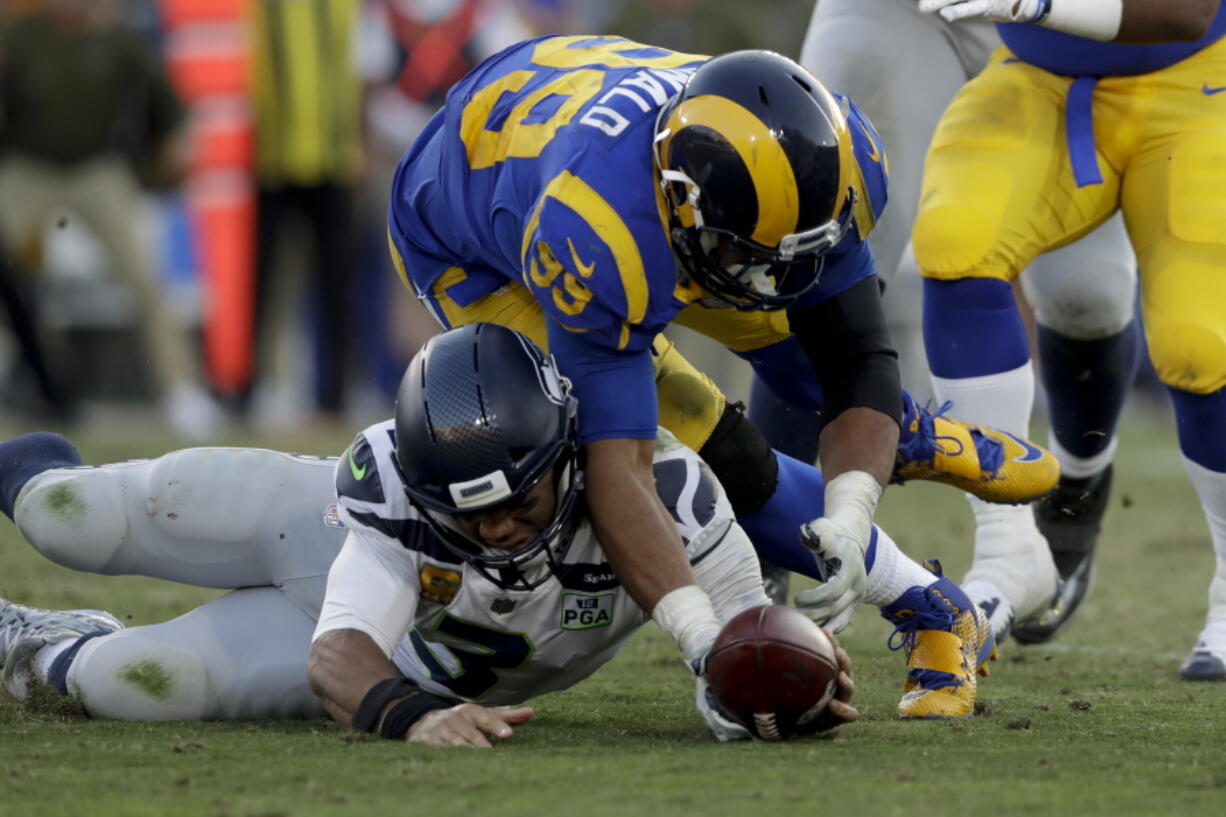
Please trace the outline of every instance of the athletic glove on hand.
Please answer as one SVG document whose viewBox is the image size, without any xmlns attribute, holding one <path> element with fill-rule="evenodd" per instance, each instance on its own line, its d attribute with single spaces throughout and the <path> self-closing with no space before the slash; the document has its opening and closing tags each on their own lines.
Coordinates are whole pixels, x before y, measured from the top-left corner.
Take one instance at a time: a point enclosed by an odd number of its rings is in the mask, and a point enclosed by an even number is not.
<svg viewBox="0 0 1226 817">
<path fill-rule="evenodd" d="M 868 543 L 833 519 L 823 517 L 802 526 L 800 533 L 803 543 L 813 551 L 821 572 L 826 578 L 818 587 L 799 593 L 796 597 L 796 607 L 816 623 L 838 633 L 850 624 L 856 608 L 865 593 L 867 578 L 864 562 L 864 553 Z"/>
<path fill-rule="evenodd" d="M 973 17 L 983 17 L 1003 22 L 1039 22 L 1050 13 L 1052 0 L 919 0 L 919 10 L 924 13 L 938 12 L 946 20 L 951 22 L 961 19 Z"/>
<path fill-rule="evenodd" d="M 752 734 L 745 727 L 729 719 L 720 711 L 704 675 L 699 675 L 696 679 L 696 707 L 714 736 L 720 742 L 725 742 L 752 739 Z"/>
<path fill-rule="evenodd" d="M 872 534 L 872 520 L 882 489 L 874 477 L 863 471 L 850 471 L 839 474 L 826 484 L 824 502 L 825 516 L 801 526 L 800 533 L 802 542 L 813 551 L 822 585 L 796 595 L 796 607 L 817 623 L 835 632 L 845 629 L 852 619 L 856 606 L 864 596 L 867 585 L 865 558 Z"/>
</svg>

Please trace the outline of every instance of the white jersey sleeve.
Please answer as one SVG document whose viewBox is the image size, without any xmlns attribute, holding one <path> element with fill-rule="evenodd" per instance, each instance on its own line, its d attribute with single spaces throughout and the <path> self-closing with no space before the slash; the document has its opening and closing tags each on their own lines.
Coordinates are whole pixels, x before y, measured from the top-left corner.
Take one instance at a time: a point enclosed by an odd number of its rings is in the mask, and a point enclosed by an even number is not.
<svg viewBox="0 0 1226 817">
<path fill-rule="evenodd" d="M 329 574 L 325 601 L 315 636 L 334 629 L 351 628 L 366 632 L 390 656 L 411 625 L 418 611 L 421 595 L 433 574 L 425 559 L 451 570 L 459 570 L 461 560 L 446 550 L 406 497 L 394 460 L 394 422 L 390 420 L 373 425 L 360 433 L 336 464 L 335 479 L 338 518 L 350 533 Z"/>
<path fill-rule="evenodd" d="M 313 640 L 326 632 L 342 629 L 354 629 L 368 634 L 389 658 L 412 622 L 418 601 L 417 582 L 417 568 L 409 552 L 384 538 L 351 531 L 329 573 L 325 598 Z"/>
</svg>

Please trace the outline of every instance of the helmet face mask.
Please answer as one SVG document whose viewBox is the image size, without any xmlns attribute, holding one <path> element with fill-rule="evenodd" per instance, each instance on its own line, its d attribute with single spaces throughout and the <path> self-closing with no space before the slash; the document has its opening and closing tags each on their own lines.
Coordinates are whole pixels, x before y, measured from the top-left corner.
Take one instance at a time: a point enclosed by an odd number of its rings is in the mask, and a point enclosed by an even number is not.
<svg viewBox="0 0 1226 817">
<path fill-rule="evenodd" d="M 555 505 L 549 522 L 528 541 L 512 550 L 491 545 L 470 534 L 473 525 L 464 525 L 463 517 L 497 509 L 498 505 L 479 511 L 451 513 L 429 507 L 417 501 L 412 493 L 405 490 L 411 501 L 448 550 L 468 563 L 482 576 L 502 589 L 512 591 L 531 591 L 565 570 L 565 559 L 582 516 L 582 474 L 575 466 L 574 454 L 563 457 L 542 479 L 554 481 L 553 497 Z M 520 502 L 537 485 L 533 485 L 499 504 Z"/>
<path fill-rule="evenodd" d="M 855 225 L 857 194 L 850 167 L 853 162 L 846 119 L 836 100 L 805 69 L 774 53 L 747 50 L 718 57 L 699 67 L 683 89 L 660 109 L 655 126 L 654 157 L 668 216 L 668 233 L 682 272 L 713 298 L 713 304 L 747 311 L 784 309 L 817 284 L 823 265 L 822 258 L 841 243 Z"/>
<path fill-rule="evenodd" d="M 564 559 L 582 519 L 583 470 L 577 426 L 577 403 L 568 380 L 558 373 L 554 361 L 516 331 L 490 324 L 471 324 L 433 337 L 410 364 L 398 393 L 396 416 L 396 458 L 406 495 L 444 546 L 501 589 L 530 591 L 566 569 Z M 553 512 L 528 541 L 512 550 L 479 540 L 473 515 L 513 511 L 546 480 L 552 483 Z"/>
</svg>

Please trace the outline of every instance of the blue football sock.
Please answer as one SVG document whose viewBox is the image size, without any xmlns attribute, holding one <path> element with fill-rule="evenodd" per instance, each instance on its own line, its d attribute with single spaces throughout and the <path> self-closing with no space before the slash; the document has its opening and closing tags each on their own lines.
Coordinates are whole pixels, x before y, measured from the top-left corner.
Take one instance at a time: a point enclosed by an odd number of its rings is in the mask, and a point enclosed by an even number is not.
<svg viewBox="0 0 1226 817">
<path fill-rule="evenodd" d="M 1014 370 L 1024 365 L 1029 360 L 1029 344 L 1010 284 L 998 279 L 969 278 L 954 281 L 924 280 L 923 333 L 930 370 L 939 378 L 952 379 L 976 377 Z"/>
<path fill-rule="evenodd" d="M 73 645 L 55 657 L 48 672 L 47 683 L 64 695 L 69 694 L 67 683 L 67 675 L 72 662 L 85 642 L 101 636 L 109 635 L 110 631 L 97 631 L 79 637 Z"/>
<path fill-rule="evenodd" d="M 0 510 L 12 520 L 15 503 L 22 488 L 33 477 L 42 472 L 53 468 L 79 466 L 82 461 L 75 447 L 66 439 L 60 435 L 48 432 L 35 432 L 18 437 L 0 444 Z"/>
<path fill-rule="evenodd" d="M 1037 344 L 1040 363 L 1040 377 L 1047 394 L 1053 433 L 1063 448 L 1077 457 L 1090 458 L 1102 452 L 1113 438 L 1124 403 L 1135 376 L 1139 347 L 1139 332 L 1135 320 L 1122 332 L 1102 339 L 1076 340 L 1061 335 L 1041 325 L 1037 327 Z"/>
<path fill-rule="evenodd" d="M 1182 453 L 1189 459 L 1205 468 L 1218 473 L 1226 473 L 1226 387 L 1207 395 L 1199 395 L 1169 387 L 1175 411 L 1178 437 Z"/>
<path fill-rule="evenodd" d="M 824 481 L 818 469 L 776 452 L 778 463 L 778 480 L 776 490 L 764 505 L 756 511 L 738 517 L 738 521 L 745 530 L 761 558 L 774 565 L 815 578 L 820 578 L 814 554 L 800 540 L 800 526 L 823 515 L 824 502 Z"/>
<path fill-rule="evenodd" d="M 810 464 L 816 462 L 820 424 L 820 413 L 816 410 L 796 406 L 781 399 L 763 383 L 756 375 L 752 384 L 747 415 L 774 449 L 800 461 Z"/>
</svg>

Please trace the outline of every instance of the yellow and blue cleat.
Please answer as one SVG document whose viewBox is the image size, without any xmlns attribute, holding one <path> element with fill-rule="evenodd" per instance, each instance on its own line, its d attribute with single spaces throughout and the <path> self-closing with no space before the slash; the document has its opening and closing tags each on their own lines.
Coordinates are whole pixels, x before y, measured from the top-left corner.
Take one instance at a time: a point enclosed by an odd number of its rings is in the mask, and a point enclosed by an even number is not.
<svg viewBox="0 0 1226 817">
<path fill-rule="evenodd" d="M 1048 450 L 1027 440 L 993 428 L 967 423 L 945 416 L 953 402 L 947 401 L 934 412 L 919 404 L 904 391 L 905 408 L 897 457 L 891 481 L 897 483 L 912 480 L 926 480 L 951 485 L 988 502 L 1007 504 L 1022 504 L 1044 497 L 1056 487 L 1060 472 L 1058 461 Z"/>
<path fill-rule="evenodd" d="M 950 579 L 941 578 L 927 587 L 912 587 L 891 605 L 882 608 L 881 615 L 896 626 L 889 645 L 892 650 L 904 649 L 908 669 L 903 696 L 897 708 L 897 717 L 905 719 L 945 719 L 970 717 L 974 714 L 978 676 L 988 676 L 988 662 L 998 657 L 992 631 L 984 613 Z"/>
</svg>

